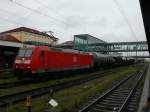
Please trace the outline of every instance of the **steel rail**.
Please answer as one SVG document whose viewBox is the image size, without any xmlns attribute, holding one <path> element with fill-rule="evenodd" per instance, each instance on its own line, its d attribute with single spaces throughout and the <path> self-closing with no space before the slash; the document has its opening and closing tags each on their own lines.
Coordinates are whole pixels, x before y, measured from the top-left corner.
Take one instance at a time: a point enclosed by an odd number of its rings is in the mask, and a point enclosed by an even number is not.
<svg viewBox="0 0 150 112">
<path fill-rule="evenodd" d="M 141 74 L 139 78 L 135 84 L 133 88 L 126 99 L 124 103 L 120 108 L 118 111 L 118 112 L 122 112 L 125 111 L 126 107 L 129 102 L 130 99 L 134 93 L 139 83 L 143 76 L 147 71 L 148 70 L 148 66 L 146 66 L 144 72 L 142 73 Z"/>
<path fill-rule="evenodd" d="M 40 80 L 21 80 L 23 81 L 18 81 L 5 83 L 1 83 L 0 85 L 0 89 L 5 89 L 9 88 L 22 86 L 28 84 L 37 83 L 39 82 L 36 82 Z M 95 73 L 94 71 L 92 77 L 96 76 L 100 74 L 108 73 L 109 72 L 113 72 L 111 71 L 105 71 L 98 73 L 100 71 L 98 71 Z M 87 78 L 92 76 L 86 76 L 86 74 L 84 78 Z M 43 81 L 46 82 L 50 80 L 48 80 Z M 83 75 L 84 75 L 84 74 L 83 73 Z"/>
<path fill-rule="evenodd" d="M 117 90 L 117 88 L 118 88 L 122 85 L 126 83 L 127 81 L 128 80 L 134 76 L 138 74 L 133 74 L 135 75 L 131 75 L 126 78 L 118 83 L 119 84 L 114 85 L 114 86 L 99 97 L 93 101 L 91 102 L 93 103 L 91 103 L 80 110 L 78 111 L 81 112 L 88 112 L 86 111 L 90 112 L 89 111 L 94 105 L 98 104 L 99 101 L 101 101 L 115 90 Z M 133 93 L 133 92 L 137 85 L 143 75 L 143 73 L 139 72 L 141 73 L 137 73 L 141 75 L 140 76 L 137 81 L 136 79 L 136 82 L 138 83 L 135 84 L 133 88 L 130 92 L 130 93 L 127 98 L 123 104 L 123 107 L 122 105 L 120 109 L 119 107 L 120 111 L 121 112 L 122 108 L 123 109 L 125 105 L 126 104 Z"/>
<path fill-rule="evenodd" d="M 3 107 L 8 105 L 9 103 L 23 101 L 25 98 L 26 100 L 26 97 L 30 95 L 30 96 L 35 97 L 45 94 L 49 93 L 51 91 L 49 90 L 54 90 L 54 92 L 64 89 L 74 86 L 79 85 L 86 82 L 97 79 L 98 78 L 100 78 L 106 76 L 105 73 L 109 73 L 108 72 L 104 72 L 102 73 L 97 73 L 93 75 L 86 77 L 82 77 L 81 79 L 77 79 L 66 82 L 61 83 L 53 85 L 51 85 L 44 87 L 34 89 L 25 91 L 12 94 L 3 96 L 0 97 L 0 107 Z M 113 73 L 112 71 L 108 71 L 111 73 Z M 107 76 L 109 76 L 108 74 Z"/>
</svg>

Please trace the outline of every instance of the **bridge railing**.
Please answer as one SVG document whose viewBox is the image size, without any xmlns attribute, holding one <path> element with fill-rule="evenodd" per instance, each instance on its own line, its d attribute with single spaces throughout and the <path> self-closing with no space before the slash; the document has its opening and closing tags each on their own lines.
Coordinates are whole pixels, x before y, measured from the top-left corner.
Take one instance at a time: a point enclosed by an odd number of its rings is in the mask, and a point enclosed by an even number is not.
<svg viewBox="0 0 150 112">
<path fill-rule="evenodd" d="M 117 42 L 113 43 L 104 43 L 88 44 L 83 44 L 85 45 L 78 44 L 80 45 L 75 45 L 75 49 L 77 49 L 85 51 L 90 51 L 105 52 L 134 52 L 139 51 L 137 52 L 144 51 L 148 51 L 148 46 L 146 41 L 142 41 L 138 42 L 123 42 L 115 43 Z"/>
</svg>

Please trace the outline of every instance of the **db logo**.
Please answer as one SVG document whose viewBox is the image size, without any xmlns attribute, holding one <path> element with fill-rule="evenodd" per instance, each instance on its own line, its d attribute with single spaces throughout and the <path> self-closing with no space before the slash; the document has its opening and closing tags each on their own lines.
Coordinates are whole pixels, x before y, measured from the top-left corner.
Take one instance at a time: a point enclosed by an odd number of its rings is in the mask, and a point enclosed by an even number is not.
<svg viewBox="0 0 150 112">
<path fill-rule="evenodd" d="M 73 57 L 73 62 L 77 62 L 77 57 Z"/>
</svg>

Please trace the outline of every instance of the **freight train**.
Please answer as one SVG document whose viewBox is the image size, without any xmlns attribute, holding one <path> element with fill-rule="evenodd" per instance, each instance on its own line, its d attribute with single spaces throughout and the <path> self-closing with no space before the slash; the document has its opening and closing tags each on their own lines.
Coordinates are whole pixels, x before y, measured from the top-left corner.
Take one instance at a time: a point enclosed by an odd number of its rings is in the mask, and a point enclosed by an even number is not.
<svg viewBox="0 0 150 112">
<path fill-rule="evenodd" d="M 36 77 L 38 76 L 43 77 L 49 75 L 50 77 L 51 73 L 58 72 L 71 71 L 84 70 L 88 70 L 106 67 L 109 66 L 116 66 L 119 64 L 132 64 L 130 63 L 134 61 L 124 60 L 122 58 L 108 55 L 98 53 L 94 52 L 83 52 L 74 50 L 66 49 L 54 48 L 46 46 L 37 46 L 33 47 L 26 47 L 20 48 L 20 49 L 17 56 L 15 60 L 14 67 L 15 73 L 19 78 L 24 77 Z"/>
</svg>

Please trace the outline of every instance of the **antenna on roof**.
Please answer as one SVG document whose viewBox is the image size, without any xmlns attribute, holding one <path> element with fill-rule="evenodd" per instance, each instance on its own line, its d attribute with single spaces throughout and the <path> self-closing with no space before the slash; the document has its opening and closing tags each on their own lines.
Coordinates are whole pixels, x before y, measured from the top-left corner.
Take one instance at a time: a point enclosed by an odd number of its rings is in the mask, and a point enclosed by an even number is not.
<svg viewBox="0 0 150 112">
<path fill-rule="evenodd" d="M 43 31 L 43 33 L 45 33 L 53 37 L 55 36 L 53 34 L 55 33 L 52 31 Z"/>
</svg>

